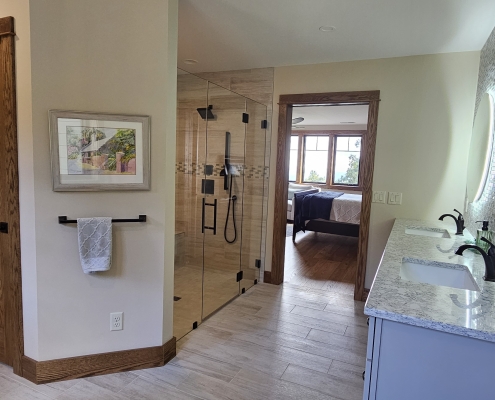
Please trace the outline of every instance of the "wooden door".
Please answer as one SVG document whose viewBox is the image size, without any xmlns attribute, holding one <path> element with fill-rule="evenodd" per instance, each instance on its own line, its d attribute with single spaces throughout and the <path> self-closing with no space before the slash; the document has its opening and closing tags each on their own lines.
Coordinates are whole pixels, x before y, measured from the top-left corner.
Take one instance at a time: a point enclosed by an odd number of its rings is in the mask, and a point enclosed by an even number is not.
<svg viewBox="0 0 495 400">
<path fill-rule="evenodd" d="M 10 17 L 0 18 L 0 362 L 13 366 L 15 373 L 22 375 L 21 360 L 23 353 L 21 283 L 20 255 L 18 167 L 16 98 L 15 85 L 15 42 L 14 19 Z"/>
</svg>

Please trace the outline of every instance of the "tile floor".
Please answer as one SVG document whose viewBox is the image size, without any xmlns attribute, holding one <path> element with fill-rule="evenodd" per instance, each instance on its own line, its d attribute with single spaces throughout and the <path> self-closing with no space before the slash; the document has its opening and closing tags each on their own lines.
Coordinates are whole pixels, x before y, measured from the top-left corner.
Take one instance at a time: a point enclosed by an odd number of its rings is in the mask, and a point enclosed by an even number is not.
<svg viewBox="0 0 495 400">
<path fill-rule="evenodd" d="M 37 386 L 13 374 L 10 368 L 0 364 L 0 400 L 45 400 L 49 399 L 68 400 L 114 400 L 145 399 L 150 400 L 179 399 L 284 399 L 335 399 L 348 400 L 361 399 L 363 387 L 362 373 L 364 369 L 367 327 L 362 302 L 355 302 L 350 294 L 343 294 L 286 283 L 280 286 L 258 284 L 207 320 L 197 329 L 179 341 L 177 357 L 164 367 L 107 375 Z"/>
</svg>

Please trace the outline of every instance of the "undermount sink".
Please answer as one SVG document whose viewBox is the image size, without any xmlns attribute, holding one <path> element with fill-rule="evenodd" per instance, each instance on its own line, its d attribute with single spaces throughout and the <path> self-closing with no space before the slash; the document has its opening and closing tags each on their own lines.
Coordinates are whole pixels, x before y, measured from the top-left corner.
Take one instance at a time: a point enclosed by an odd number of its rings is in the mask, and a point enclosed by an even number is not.
<svg viewBox="0 0 495 400">
<path fill-rule="evenodd" d="M 405 232 L 406 234 L 424 236 L 438 238 L 452 238 L 446 229 L 433 228 L 411 227 L 406 227 Z"/>
<path fill-rule="evenodd" d="M 479 287 L 473 277 L 469 270 L 466 266 L 459 264 L 453 264 L 437 262 L 433 263 L 428 261 L 408 258 L 403 258 L 400 273 L 401 279 L 416 282 L 440 286 L 444 286 L 474 291 L 480 291 Z"/>
</svg>

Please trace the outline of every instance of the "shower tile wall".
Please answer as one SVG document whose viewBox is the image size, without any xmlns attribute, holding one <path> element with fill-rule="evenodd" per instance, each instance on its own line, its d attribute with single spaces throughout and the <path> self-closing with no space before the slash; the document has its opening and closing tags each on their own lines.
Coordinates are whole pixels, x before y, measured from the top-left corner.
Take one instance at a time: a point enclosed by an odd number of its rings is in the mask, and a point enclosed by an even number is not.
<svg viewBox="0 0 495 400">
<path fill-rule="evenodd" d="M 203 237 L 201 233 L 201 217 L 202 207 L 200 194 L 205 165 L 204 160 L 205 148 L 204 133 L 206 124 L 199 116 L 195 108 L 206 107 L 206 83 L 193 76 L 187 74 L 178 76 L 177 152 L 176 171 L 177 175 L 176 214 L 177 249 L 186 253 L 175 257 L 190 265 L 200 265 L 203 258 Z M 203 78 L 266 105 L 268 126 L 264 148 L 257 143 L 250 142 L 251 137 L 260 140 L 260 135 L 249 131 L 259 127 L 249 123 L 246 135 L 246 161 L 245 165 L 236 161 L 235 153 L 232 154 L 232 161 L 244 173 L 243 248 L 242 266 L 244 270 L 254 265 L 254 260 L 260 257 L 256 249 L 261 237 L 261 258 L 264 260 L 268 190 L 268 171 L 273 90 L 273 68 L 197 74 Z M 223 165 L 225 126 L 217 126 L 209 120 L 208 132 L 210 137 L 219 134 L 218 140 L 209 140 L 208 154 L 217 154 L 218 160 L 209 159 L 208 163 L 213 165 L 213 175 L 207 178 L 214 180 L 216 193 L 223 192 L 223 178 L 219 174 Z M 215 255 L 221 268 L 222 259 L 238 256 L 238 248 L 234 246 L 224 246 L 223 231 L 227 209 L 227 201 L 219 201 L 217 228 L 218 251 Z M 222 112 L 222 104 L 237 107 L 238 97 L 232 95 L 232 103 L 225 99 L 227 92 L 213 86 L 210 91 L 210 102 L 213 106 L 213 113 Z M 239 113 L 235 112 L 227 118 L 223 113 L 221 121 L 227 126 L 235 125 L 239 119 Z M 251 122 L 258 110 L 253 102 L 247 102 Z M 258 221 L 261 215 L 260 204 L 263 205 L 263 219 L 261 233 Z M 232 150 L 243 147 L 233 137 Z M 220 102 L 214 103 L 215 90 L 220 97 Z M 247 258 L 245 249 L 252 250 Z M 233 234 L 231 228 L 228 231 L 229 236 Z M 253 275 L 250 279 L 259 278 Z"/>
<path fill-rule="evenodd" d="M 268 178 L 270 157 L 271 127 L 273 103 L 274 68 L 262 68 L 258 69 L 253 69 L 215 72 L 201 73 L 197 75 L 225 88 L 254 100 L 266 106 L 268 126 L 266 131 L 265 154 L 265 159 L 262 165 L 266 166 L 264 188 L 265 197 L 263 199 L 263 216 L 262 237 L 261 236 L 262 245 L 261 258 L 264 262 L 265 256 L 266 230 L 266 222 L 268 202 Z M 261 268 L 264 269 L 264 263 Z M 258 167 L 254 166 L 255 170 Z M 249 153 L 247 157 L 249 160 Z"/>
<path fill-rule="evenodd" d="M 203 240 L 201 230 L 201 199 L 197 196 L 197 192 L 201 193 L 201 173 L 204 168 L 205 140 L 203 133 L 206 129 L 206 123 L 198 115 L 196 108 L 205 107 L 207 88 L 207 83 L 190 75 L 178 75 L 178 99 L 176 147 L 177 145 L 176 160 L 177 166 L 183 165 L 183 168 L 176 167 L 176 250 L 185 252 L 176 254 L 176 259 L 185 263 L 175 264 L 176 268 L 186 265 L 202 266 Z M 179 172 L 182 168 L 185 172 Z"/>
<path fill-rule="evenodd" d="M 271 111 L 273 96 L 273 86 L 274 68 L 261 68 L 259 69 L 253 69 L 217 72 L 199 73 L 197 75 L 218 85 L 256 101 L 267 106 Z"/>
<path fill-rule="evenodd" d="M 495 226 L 495 147 L 492 153 L 491 164 L 488 177 L 484 191 L 479 201 L 469 204 L 466 219 L 467 227 L 471 233 L 475 232 L 480 227 L 474 222 L 478 220 L 489 220 L 493 230 Z M 483 93 L 490 92 L 495 98 L 495 29 L 494 29 L 484 46 L 481 53 L 478 82 L 477 96 L 476 103 L 476 112 Z"/>
</svg>

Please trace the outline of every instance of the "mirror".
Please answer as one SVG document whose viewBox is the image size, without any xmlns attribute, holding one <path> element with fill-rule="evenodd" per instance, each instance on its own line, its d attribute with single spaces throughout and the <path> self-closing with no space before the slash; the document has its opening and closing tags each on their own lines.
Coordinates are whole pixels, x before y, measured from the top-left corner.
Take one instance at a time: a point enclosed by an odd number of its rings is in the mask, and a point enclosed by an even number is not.
<svg viewBox="0 0 495 400">
<path fill-rule="evenodd" d="M 480 199 L 483 192 L 489 170 L 491 159 L 493 140 L 493 98 L 489 93 L 485 93 L 480 102 L 474 122 L 469 154 L 467 176 L 467 196 L 469 202 L 474 202 Z"/>
</svg>

